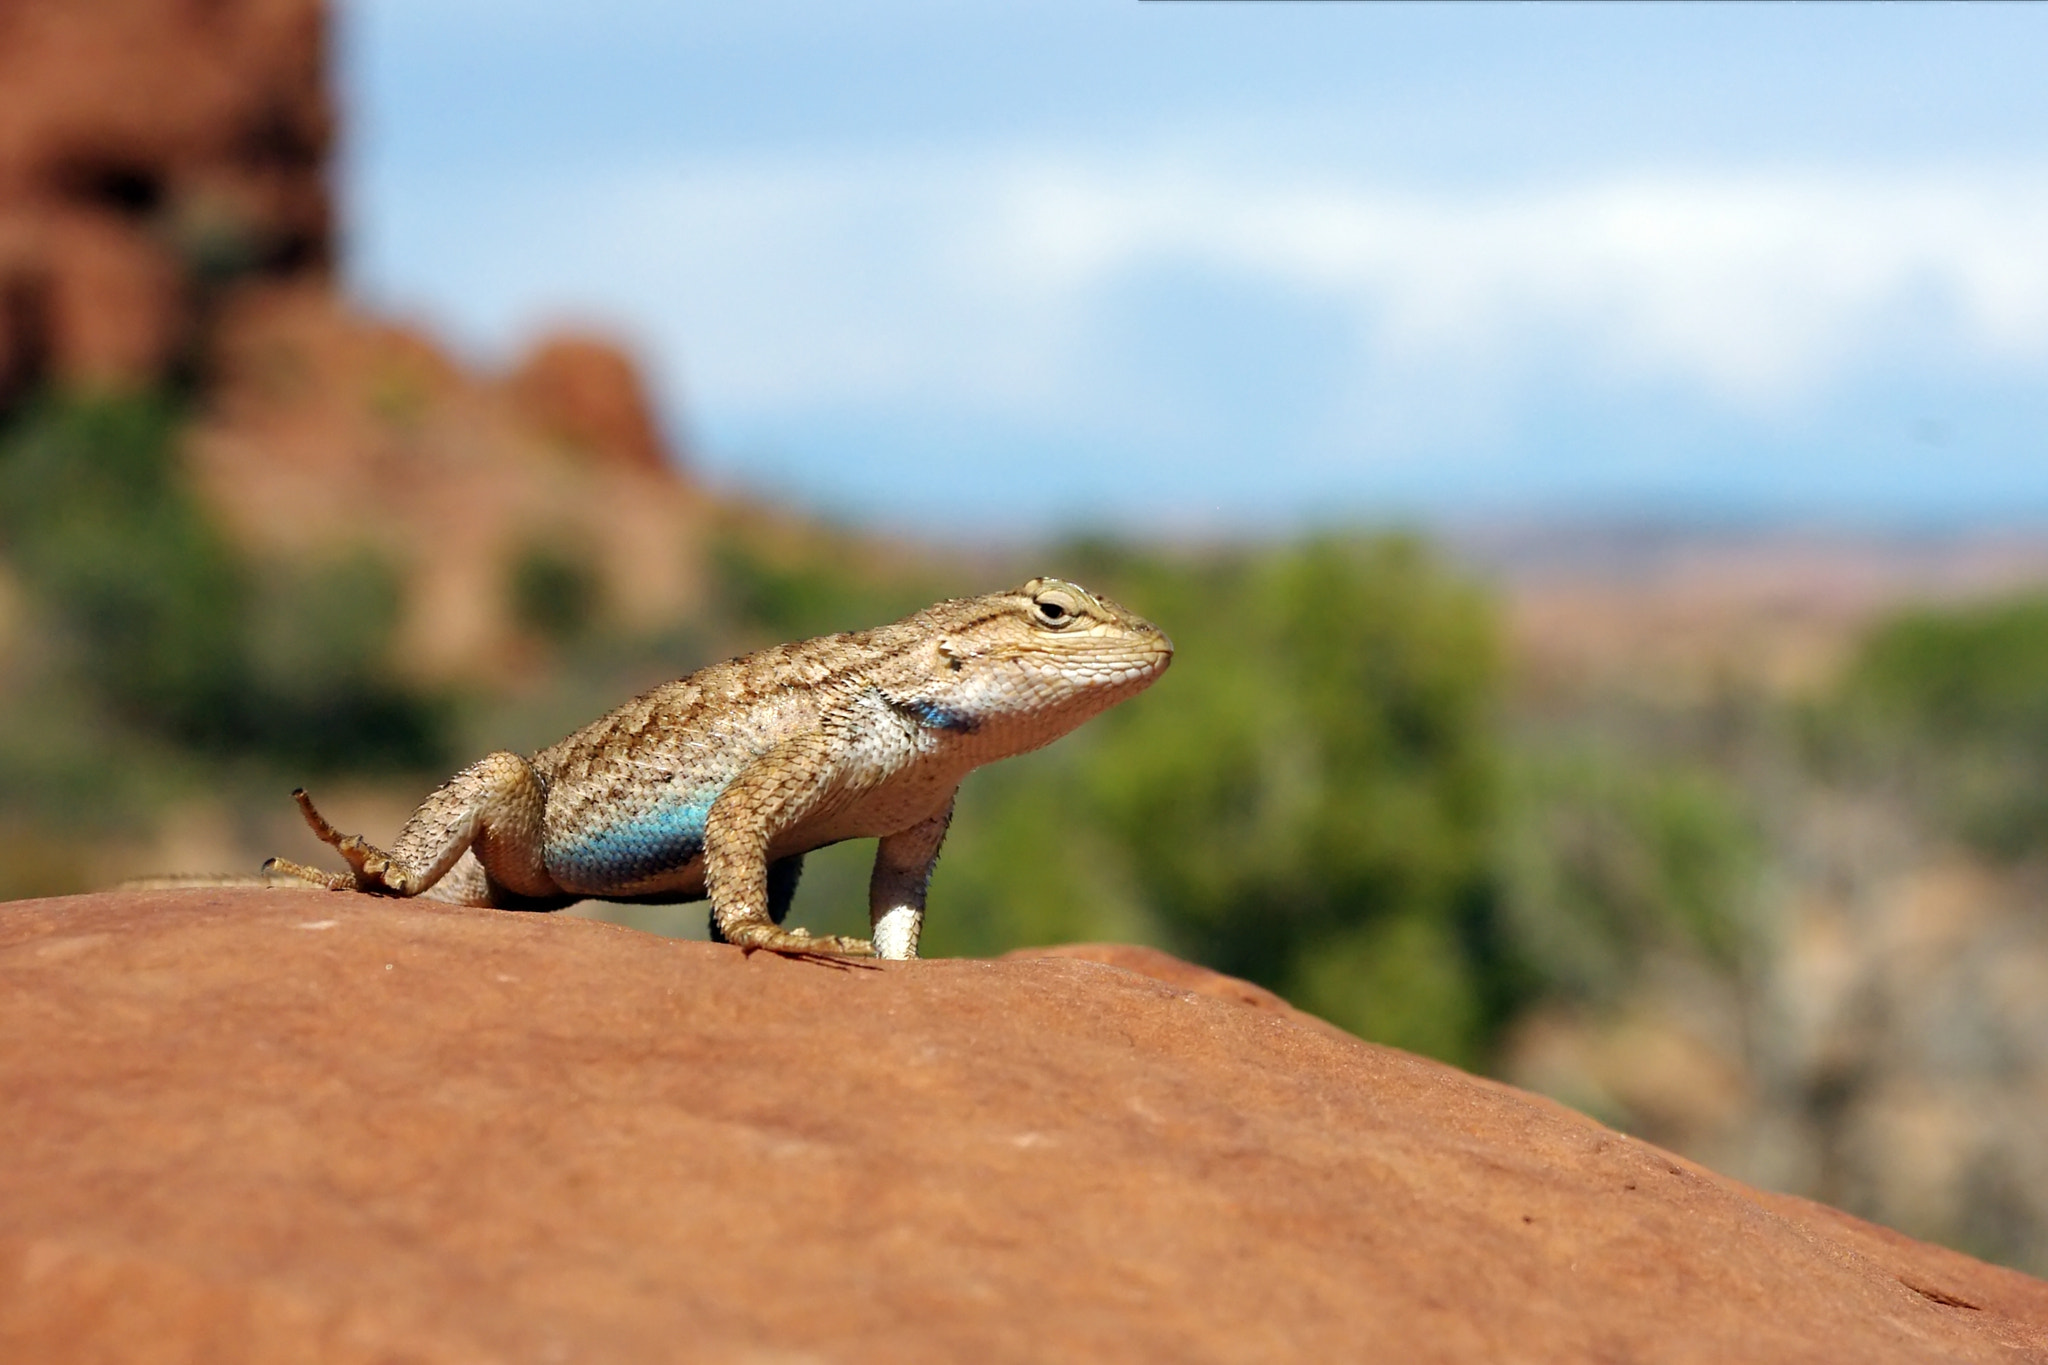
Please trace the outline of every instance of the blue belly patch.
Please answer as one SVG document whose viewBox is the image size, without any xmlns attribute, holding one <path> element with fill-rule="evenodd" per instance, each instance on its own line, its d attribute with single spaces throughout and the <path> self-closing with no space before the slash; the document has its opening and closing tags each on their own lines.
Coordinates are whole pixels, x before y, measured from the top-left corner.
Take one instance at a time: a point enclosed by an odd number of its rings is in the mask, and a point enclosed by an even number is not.
<svg viewBox="0 0 2048 1365">
<path fill-rule="evenodd" d="M 545 860 L 550 874 L 565 890 L 596 894 L 631 886 L 683 867 L 701 855 L 710 805 L 708 801 L 701 804 L 661 806 L 636 817 L 578 835 L 548 849 Z"/>
</svg>

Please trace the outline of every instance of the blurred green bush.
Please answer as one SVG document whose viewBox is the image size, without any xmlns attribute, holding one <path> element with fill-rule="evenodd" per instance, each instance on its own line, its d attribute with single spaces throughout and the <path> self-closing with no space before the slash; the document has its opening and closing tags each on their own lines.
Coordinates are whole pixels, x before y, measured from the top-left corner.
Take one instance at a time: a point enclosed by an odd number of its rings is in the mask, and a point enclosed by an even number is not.
<svg viewBox="0 0 2048 1365">
<path fill-rule="evenodd" d="M 556 649 L 575 646 L 593 634 L 602 624 L 604 600 L 603 584 L 590 553 L 581 547 L 566 547 L 547 538 L 536 538 L 515 557 L 509 572 L 508 588 L 513 618 L 523 632 Z"/>
<path fill-rule="evenodd" d="M 1500 872 L 1509 931 L 1534 992 L 1600 1008 L 1621 1002 L 1653 954 L 1683 955 L 1728 976 L 1742 969 L 1755 925 L 1756 887 L 1767 857 L 1763 834 L 1747 794 L 1704 758 L 1682 759 L 1580 744 L 1560 753 L 1518 749 L 1513 759 L 1500 835 Z"/>
<path fill-rule="evenodd" d="M 1738 958 L 1758 846 L 1737 794 L 1698 765 L 1668 763 L 1652 771 L 1576 748 L 1542 758 L 1522 750 L 1504 717 L 1507 684 L 1498 622 L 1489 597 L 1410 535 L 1365 535 L 1193 558 L 1131 553 L 1102 543 L 1072 547 L 1054 561 L 1160 623 L 1177 641 L 1174 668 L 1147 693 L 1044 752 L 971 777 L 934 884 L 929 951 L 985 953 L 1023 944 L 1092 938 L 1143 939 L 1268 986 L 1299 1005 L 1365 1036 L 1469 1065 L 1483 1065 L 1517 1011 L 1552 994 L 1606 1004 L 1651 951 L 1680 951 L 1722 966 Z"/>
<path fill-rule="evenodd" d="M 2048 849 L 2048 595 L 2037 592 L 1984 603 L 1906 611 L 1882 623 L 1869 634 L 1832 695 L 1809 719 L 1822 765 L 1840 778 L 1888 784 L 1945 830 L 1980 852 L 2002 860 L 2021 858 Z"/>
<path fill-rule="evenodd" d="M 102 736 L 122 735 L 136 744 L 321 772 L 430 768 L 447 762 L 448 703 L 398 680 L 388 648 L 399 607 L 398 581 L 388 567 L 364 553 L 332 564 L 258 565 L 239 555 L 200 507 L 185 483 L 176 450 L 183 422 L 177 405 L 159 395 L 47 399 L 11 423 L 0 439 L 0 553 L 24 589 L 42 651 L 36 667 L 10 685 L 42 697 L 27 713 L 73 713 Z"/>
<path fill-rule="evenodd" d="M 1134 857 L 1138 876 L 1174 944 L 1221 969 L 1262 981 L 1306 1008 L 1356 1031 L 1449 1057 L 1472 1059 L 1508 1001 L 1497 996 L 1502 945 L 1488 836 L 1498 811 L 1499 636 L 1488 602 L 1409 537 L 1314 542 L 1134 583 L 1186 640 L 1159 703 L 1114 718 L 1091 786 Z"/>
</svg>

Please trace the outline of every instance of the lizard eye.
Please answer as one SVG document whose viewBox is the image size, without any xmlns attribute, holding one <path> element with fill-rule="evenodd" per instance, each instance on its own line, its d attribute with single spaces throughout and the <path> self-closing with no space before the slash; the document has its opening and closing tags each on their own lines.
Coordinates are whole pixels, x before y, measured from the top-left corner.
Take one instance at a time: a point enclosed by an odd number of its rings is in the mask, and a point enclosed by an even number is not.
<svg viewBox="0 0 2048 1365">
<path fill-rule="evenodd" d="M 1075 613 L 1068 604 L 1056 598 L 1046 598 L 1033 603 L 1038 618 L 1045 624 L 1057 627 L 1067 625 L 1074 617 Z"/>
</svg>

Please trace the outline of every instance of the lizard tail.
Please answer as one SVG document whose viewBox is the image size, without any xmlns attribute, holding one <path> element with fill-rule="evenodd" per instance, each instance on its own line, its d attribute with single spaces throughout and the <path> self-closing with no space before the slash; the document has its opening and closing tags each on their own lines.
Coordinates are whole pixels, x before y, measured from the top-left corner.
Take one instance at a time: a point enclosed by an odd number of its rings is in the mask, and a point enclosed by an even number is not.
<svg viewBox="0 0 2048 1365">
<path fill-rule="evenodd" d="M 123 891 L 146 891 L 203 888 L 248 888 L 321 889 L 306 881 L 282 871 L 270 872 L 266 864 L 266 871 L 255 874 L 199 873 L 191 874 L 157 874 L 124 879 L 111 889 Z"/>
</svg>

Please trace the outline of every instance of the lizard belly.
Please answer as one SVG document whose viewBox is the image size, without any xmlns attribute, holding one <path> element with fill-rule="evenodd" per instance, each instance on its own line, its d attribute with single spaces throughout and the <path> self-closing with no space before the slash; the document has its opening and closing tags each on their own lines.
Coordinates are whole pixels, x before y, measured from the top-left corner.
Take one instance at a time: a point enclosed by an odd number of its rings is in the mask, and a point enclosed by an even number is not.
<svg viewBox="0 0 2048 1365">
<path fill-rule="evenodd" d="M 703 837 L 710 808 L 709 799 L 698 802 L 673 802 L 627 812 L 601 826 L 549 838 L 544 863 L 550 876 L 567 893 L 593 897 L 635 896 L 673 892 L 683 899 L 704 894 Z"/>
</svg>

